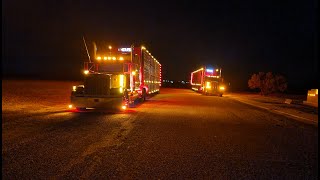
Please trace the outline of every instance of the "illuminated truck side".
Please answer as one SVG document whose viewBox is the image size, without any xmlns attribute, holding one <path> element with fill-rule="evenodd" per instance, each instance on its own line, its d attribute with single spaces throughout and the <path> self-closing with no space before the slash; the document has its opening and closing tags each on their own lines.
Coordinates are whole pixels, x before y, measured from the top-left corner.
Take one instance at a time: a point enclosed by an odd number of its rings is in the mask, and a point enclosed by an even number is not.
<svg viewBox="0 0 320 180">
<path fill-rule="evenodd" d="M 93 61 L 85 62 L 84 65 L 84 84 L 82 85 L 74 86 L 71 95 L 71 101 L 70 108 L 75 108 L 79 110 L 83 110 L 91 108 L 116 109 L 125 109 L 129 106 L 133 106 L 138 100 L 143 101 L 146 99 L 147 95 L 159 92 L 161 84 L 161 65 L 145 47 L 141 46 L 121 47 L 116 47 L 108 46 L 108 48 L 97 48 L 96 43 L 94 46 Z"/>
<path fill-rule="evenodd" d="M 225 86 L 223 83 L 223 79 L 221 76 L 221 68 L 216 68 L 208 67 L 204 66 L 199 69 L 192 72 L 191 74 L 190 85 L 191 83 L 191 88 L 196 91 L 206 95 L 217 95 L 222 96 L 225 91 Z"/>
</svg>

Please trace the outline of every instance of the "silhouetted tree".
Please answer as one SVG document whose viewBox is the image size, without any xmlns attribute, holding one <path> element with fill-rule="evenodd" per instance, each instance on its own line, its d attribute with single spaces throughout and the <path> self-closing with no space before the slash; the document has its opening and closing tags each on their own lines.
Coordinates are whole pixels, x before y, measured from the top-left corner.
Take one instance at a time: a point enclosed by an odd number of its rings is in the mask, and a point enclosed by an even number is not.
<svg viewBox="0 0 320 180">
<path fill-rule="evenodd" d="M 285 77 L 279 74 L 275 75 L 271 72 L 266 73 L 262 72 L 257 73 L 259 74 L 253 74 L 249 80 L 248 81 L 248 87 L 252 89 L 260 89 L 260 93 L 261 95 L 265 95 L 278 91 L 282 92 L 286 90 L 287 88 L 287 82 Z"/>
</svg>

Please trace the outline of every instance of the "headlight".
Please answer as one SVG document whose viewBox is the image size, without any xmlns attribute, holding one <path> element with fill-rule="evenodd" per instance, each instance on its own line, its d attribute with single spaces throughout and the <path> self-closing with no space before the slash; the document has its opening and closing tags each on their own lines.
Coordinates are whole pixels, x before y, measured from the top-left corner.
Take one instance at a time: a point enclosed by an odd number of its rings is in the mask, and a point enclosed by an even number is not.
<svg viewBox="0 0 320 180">
<path fill-rule="evenodd" d="M 207 89 L 211 89 L 211 83 L 210 82 L 206 82 L 206 87 Z"/>
<path fill-rule="evenodd" d="M 225 87 L 224 86 L 220 86 L 219 89 L 221 90 L 225 90 Z"/>
</svg>

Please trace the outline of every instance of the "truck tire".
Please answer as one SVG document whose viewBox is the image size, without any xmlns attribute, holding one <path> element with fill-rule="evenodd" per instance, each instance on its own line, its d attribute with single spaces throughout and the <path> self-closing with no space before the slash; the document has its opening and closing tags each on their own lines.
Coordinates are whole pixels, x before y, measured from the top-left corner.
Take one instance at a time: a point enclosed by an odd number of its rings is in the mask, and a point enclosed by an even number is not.
<svg viewBox="0 0 320 180">
<path fill-rule="evenodd" d="M 135 100 L 134 102 L 133 100 L 132 102 L 128 104 L 129 109 L 130 108 L 134 108 L 136 104 Z"/>
<path fill-rule="evenodd" d="M 223 95 L 224 94 L 219 94 L 219 97 L 222 97 Z"/>
<path fill-rule="evenodd" d="M 142 93 L 141 101 L 144 102 L 146 99 L 146 92 L 145 88 L 143 88 Z"/>
</svg>

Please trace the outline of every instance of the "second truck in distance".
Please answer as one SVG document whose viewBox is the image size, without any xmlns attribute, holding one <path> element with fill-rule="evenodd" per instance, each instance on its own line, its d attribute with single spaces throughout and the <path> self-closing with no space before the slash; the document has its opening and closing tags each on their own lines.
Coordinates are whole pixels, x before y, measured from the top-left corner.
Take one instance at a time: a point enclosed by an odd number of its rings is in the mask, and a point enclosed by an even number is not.
<svg viewBox="0 0 320 180">
<path fill-rule="evenodd" d="M 221 76 L 221 68 L 216 68 L 205 66 L 199 69 L 192 72 L 191 75 L 191 81 L 190 79 L 191 88 L 196 91 L 206 95 L 217 95 L 221 97 L 225 91 L 225 86 L 223 82 L 223 78 Z"/>
</svg>

